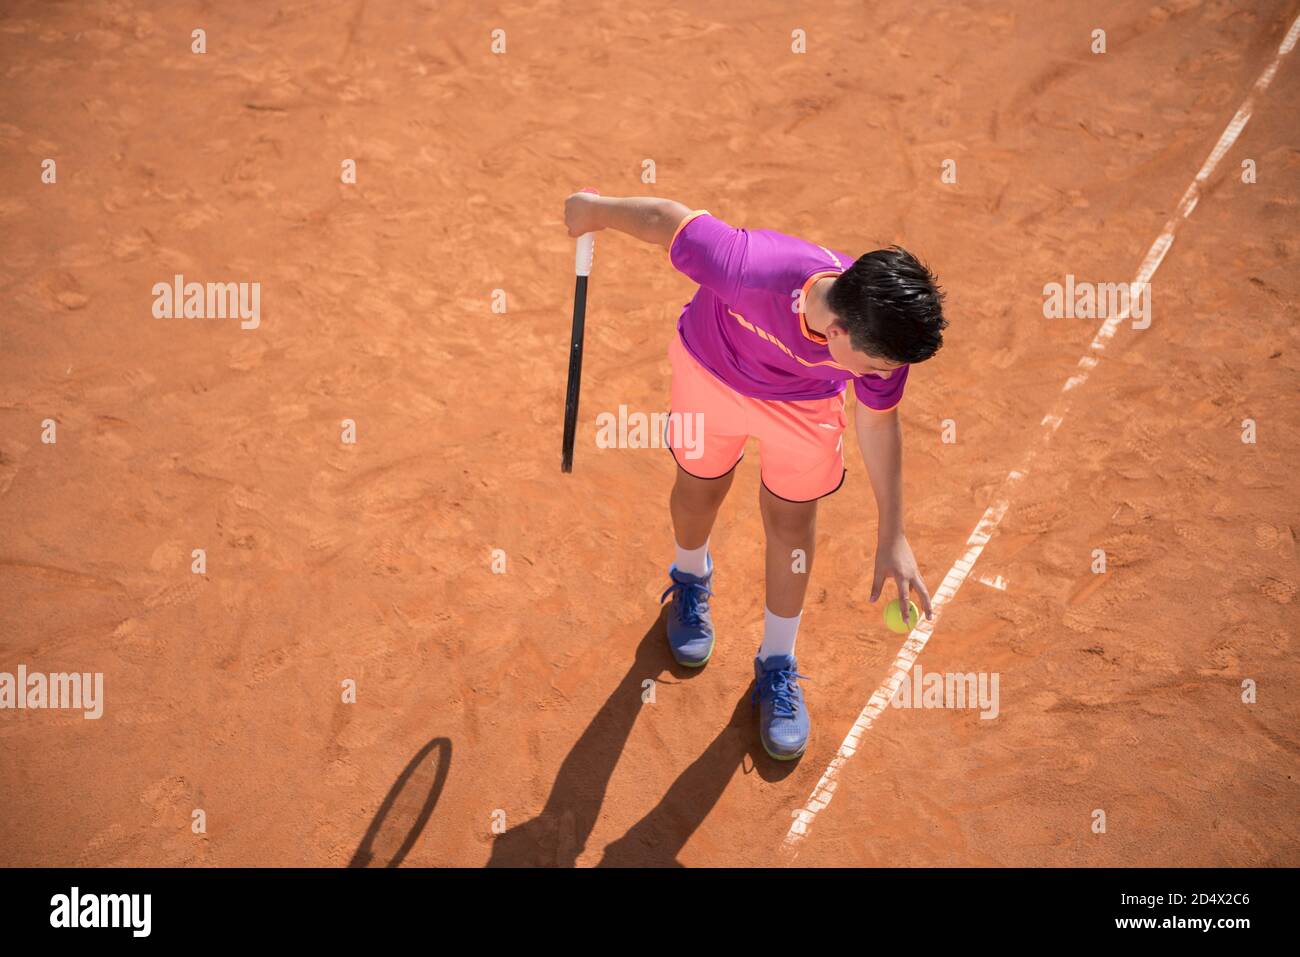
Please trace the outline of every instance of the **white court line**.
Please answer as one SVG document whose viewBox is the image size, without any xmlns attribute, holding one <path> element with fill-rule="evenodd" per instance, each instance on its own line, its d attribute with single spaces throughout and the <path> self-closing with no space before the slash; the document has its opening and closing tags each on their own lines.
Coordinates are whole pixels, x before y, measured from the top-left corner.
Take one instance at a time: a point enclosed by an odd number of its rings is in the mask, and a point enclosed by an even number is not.
<svg viewBox="0 0 1300 957">
<path fill-rule="evenodd" d="M 1041 443 L 1030 448 L 1017 467 L 1011 470 L 967 541 L 967 550 L 948 572 L 932 600 L 933 621 L 923 621 L 908 636 L 883 682 L 873 693 L 803 807 L 792 812 L 794 818 L 781 847 L 790 854 L 797 854 L 799 844 L 808 834 L 817 814 L 828 806 L 837 786 L 839 773 L 858 748 L 860 741 L 892 698 L 929 639 L 945 605 L 955 596 L 1010 506 L 1012 492 L 1026 474 L 1039 449 L 1045 446 L 1060 426 L 1069 407 L 1070 393 L 1085 383 L 1099 356 L 1122 322 L 1129 317 L 1127 304 L 1118 316 L 1106 319 L 1077 365 L 1078 370 L 1064 384 L 1052 410 L 1042 420 Z M 1180 201 L 1175 212 L 1149 250 L 1140 265 L 1135 285 L 1149 282 L 1169 250 L 1179 223 L 1188 217 L 1199 200 L 1202 187 L 1248 123 L 1252 113 L 1255 98 L 1266 90 L 1278 70 L 1281 58 L 1291 52 L 1300 36 L 1300 17 L 1295 19 L 1268 68 L 1261 74 Z"/>
</svg>

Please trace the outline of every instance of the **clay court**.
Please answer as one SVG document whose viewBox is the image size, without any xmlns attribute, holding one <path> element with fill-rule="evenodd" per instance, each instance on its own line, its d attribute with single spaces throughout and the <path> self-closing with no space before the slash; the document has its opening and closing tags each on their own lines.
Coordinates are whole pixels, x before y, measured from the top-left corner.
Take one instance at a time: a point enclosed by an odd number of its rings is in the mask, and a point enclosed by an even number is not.
<svg viewBox="0 0 1300 957">
<path fill-rule="evenodd" d="M 53 709 L 0 710 L 0 865 L 596 866 L 1300 865 L 1300 663 L 1296 663 L 1300 333 L 1300 69 L 1294 0 L 719 3 L 195 2 L 6 2 L 0 15 L 0 289 L 0 669 L 104 674 L 103 717 Z M 948 292 L 946 348 L 912 372 L 902 406 L 908 533 L 931 593 L 957 583 L 922 636 L 890 633 L 870 595 L 876 507 L 855 450 L 844 486 L 821 505 L 818 554 L 799 642 L 814 735 L 802 761 L 778 766 L 759 748 L 749 697 L 764 608 L 756 455 L 743 464 L 715 531 L 717 653 L 700 674 L 673 665 L 658 604 L 673 543 L 666 502 L 675 466 L 662 448 L 598 448 L 598 414 L 667 409 L 672 327 L 695 286 L 658 250 L 609 232 L 596 238 L 575 472 L 558 468 L 575 251 L 561 219 L 564 196 L 588 184 L 607 195 L 667 196 L 749 228 L 770 228 L 857 253 L 900 242 L 929 262 Z M 868 707 L 911 654 L 926 672 L 999 674 L 1001 713 Z M 1150 327 L 1090 318 L 1046 318 L 1046 283 L 1134 281 L 1169 234 L 1151 279 Z M 260 323 L 153 316 L 153 286 L 185 280 L 261 283 Z M 1210 164 L 1240 109 L 1250 117 Z"/>
</svg>

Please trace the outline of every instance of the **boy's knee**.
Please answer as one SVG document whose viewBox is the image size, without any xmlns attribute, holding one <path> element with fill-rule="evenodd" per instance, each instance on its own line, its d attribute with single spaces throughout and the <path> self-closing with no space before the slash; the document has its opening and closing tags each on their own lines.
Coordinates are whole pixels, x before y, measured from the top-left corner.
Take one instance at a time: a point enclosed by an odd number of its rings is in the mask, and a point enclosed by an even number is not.
<svg viewBox="0 0 1300 957">
<path fill-rule="evenodd" d="M 764 523 L 769 535 L 788 542 L 801 542 L 811 537 L 815 526 L 816 512 L 816 502 L 800 504 L 783 503 L 779 506 L 770 506 L 764 509 Z"/>
<path fill-rule="evenodd" d="M 674 487 L 674 494 L 682 502 L 688 506 L 703 508 L 715 507 L 723 501 L 729 489 L 730 483 L 728 475 L 718 479 L 702 479 L 679 472 Z"/>
</svg>

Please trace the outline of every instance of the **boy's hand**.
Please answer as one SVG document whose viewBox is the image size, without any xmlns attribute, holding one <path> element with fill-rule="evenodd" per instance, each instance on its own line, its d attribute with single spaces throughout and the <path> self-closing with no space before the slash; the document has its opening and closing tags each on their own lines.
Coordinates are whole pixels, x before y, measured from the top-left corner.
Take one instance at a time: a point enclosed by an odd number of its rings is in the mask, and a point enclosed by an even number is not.
<svg viewBox="0 0 1300 957">
<path fill-rule="evenodd" d="M 597 231 L 605 227 L 599 220 L 597 204 L 600 198 L 595 194 L 587 192 L 575 192 L 567 197 L 565 201 L 564 219 L 570 237 L 576 238 L 586 233 Z"/>
<path fill-rule="evenodd" d="M 917 593 L 917 603 L 929 621 L 933 619 L 930 597 L 920 575 L 910 546 L 903 534 L 882 532 L 878 542 L 875 564 L 875 571 L 870 601 L 874 603 L 880 596 L 886 579 L 893 578 L 898 588 L 900 608 L 905 620 L 912 627 L 919 623 L 909 621 L 908 594 L 909 588 Z"/>
</svg>

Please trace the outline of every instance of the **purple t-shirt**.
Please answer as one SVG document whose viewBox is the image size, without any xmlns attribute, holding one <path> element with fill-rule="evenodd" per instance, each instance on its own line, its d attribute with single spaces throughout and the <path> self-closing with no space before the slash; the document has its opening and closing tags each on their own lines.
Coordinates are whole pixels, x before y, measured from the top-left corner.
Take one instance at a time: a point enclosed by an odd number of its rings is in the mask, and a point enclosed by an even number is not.
<svg viewBox="0 0 1300 957">
<path fill-rule="evenodd" d="M 875 411 L 888 411 L 900 402 L 909 369 L 904 364 L 886 379 L 874 374 L 859 376 L 833 362 L 823 336 L 809 329 L 799 306 L 814 280 L 844 272 L 855 259 L 846 254 L 770 230 L 746 230 L 733 227 L 702 210 L 692 213 L 679 227 L 668 251 L 673 266 L 700 285 L 678 320 L 678 330 L 685 347 L 704 367 L 740 394 L 760 399 L 790 401 L 828 398 L 841 393 L 851 378 L 859 401 Z"/>
</svg>

